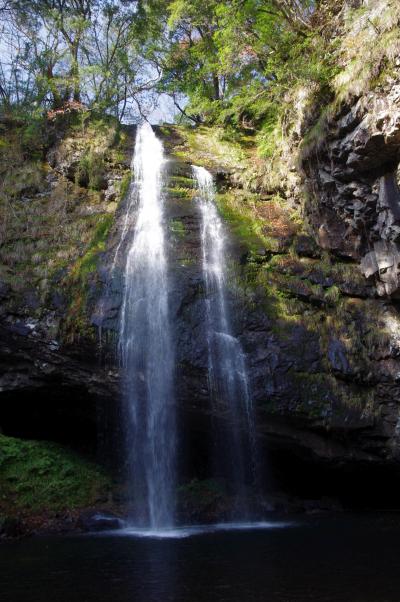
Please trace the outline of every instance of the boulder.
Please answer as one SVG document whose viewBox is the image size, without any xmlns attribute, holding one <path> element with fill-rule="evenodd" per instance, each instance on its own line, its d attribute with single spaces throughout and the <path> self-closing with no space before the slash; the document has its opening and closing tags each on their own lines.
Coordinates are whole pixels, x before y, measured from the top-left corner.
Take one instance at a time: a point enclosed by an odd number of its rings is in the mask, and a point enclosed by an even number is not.
<svg viewBox="0 0 400 602">
<path fill-rule="evenodd" d="M 124 521 L 117 516 L 109 512 L 88 511 L 80 514 L 78 521 L 78 527 L 87 532 L 95 532 L 120 529 L 124 526 Z"/>
</svg>

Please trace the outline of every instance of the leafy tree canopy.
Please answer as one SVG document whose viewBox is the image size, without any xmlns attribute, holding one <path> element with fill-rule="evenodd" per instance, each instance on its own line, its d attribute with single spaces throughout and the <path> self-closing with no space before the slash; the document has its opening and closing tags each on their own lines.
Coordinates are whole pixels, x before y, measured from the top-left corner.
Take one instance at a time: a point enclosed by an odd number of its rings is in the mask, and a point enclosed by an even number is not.
<svg viewBox="0 0 400 602">
<path fill-rule="evenodd" d="M 101 111 L 115 114 L 120 119 L 125 118 L 134 110 L 142 114 L 146 112 L 146 105 L 154 94 L 164 93 L 171 97 L 181 117 L 192 122 L 213 122 L 251 128 L 258 124 L 271 122 L 279 109 L 279 99 L 302 81 L 327 94 L 334 66 L 327 41 L 315 18 L 318 2 L 311 0 L 29 0 L 0 0 L 0 11 L 2 15 L 2 50 L 0 62 L 0 96 L 3 107 L 54 109 L 70 101 L 82 102 Z"/>
</svg>

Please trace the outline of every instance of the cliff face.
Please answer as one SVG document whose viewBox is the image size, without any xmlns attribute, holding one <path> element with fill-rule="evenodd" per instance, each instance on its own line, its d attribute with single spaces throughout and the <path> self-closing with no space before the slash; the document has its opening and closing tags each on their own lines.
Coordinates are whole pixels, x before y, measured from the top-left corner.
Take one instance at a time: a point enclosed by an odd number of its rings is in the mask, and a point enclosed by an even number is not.
<svg viewBox="0 0 400 602">
<path fill-rule="evenodd" d="M 230 303 L 235 335 L 239 336 L 246 354 L 254 402 L 257 407 L 260 444 L 267 450 L 277 485 L 307 496 L 335 495 L 335 487 L 345 488 L 336 474 L 344 464 L 352 475 L 368 466 L 397 465 L 398 450 L 397 363 L 400 326 L 394 302 L 380 297 L 375 284 L 362 276 L 357 258 L 348 255 L 349 243 L 343 238 L 341 248 L 328 250 L 310 228 L 318 223 L 315 212 L 308 222 L 289 206 L 294 202 L 263 190 L 253 193 L 242 186 L 253 153 L 220 138 L 217 145 L 213 141 L 218 134 L 208 129 L 193 132 L 171 127 L 157 129 L 168 151 L 167 175 L 165 184 L 169 258 L 171 268 L 170 295 L 177 351 L 176 392 L 182 430 L 182 474 L 187 478 L 208 475 L 207 451 L 212 422 L 224 416 L 212 416 L 208 391 L 204 293 L 200 243 L 200 221 L 190 163 L 202 163 L 214 172 L 219 191 L 217 198 L 230 235 Z M 97 443 L 109 462 L 118 447 L 119 380 L 116 347 L 125 249 L 121 249 L 111 270 L 123 226 L 127 199 L 123 197 L 112 221 L 103 247 L 93 246 L 97 228 L 72 265 L 65 266 L 61 282 L 56 276 L 49 286 L 52 293 L 31 309 L 22 297 L 9 292 L 3 299 L 1 356 L 2 360 L 1 424 L 5 434 L 61 441 L 83 451 L 93 450 Z M 97 250 L 90 268 L 79 281 L 79 286 L 70 286 L 71 276 L 93 247 Z M 124 166 L 128 164 L 134 141 L 134 128 L 126 133 Z M 294 472 L 299 469 L 306 475 L 304 490 L 298 484 Z M 56 293 L 65 300 L 54 307 L 48 302 Z M 84 301 L 75 314 L 75 295 L 81 295 Z M 88 192 L 80 187 L 81 203 L 86 207 Z M 25 285 L 30 294 L 37 291 L 27 279 Z M 58 327 L 48 327 L 49 311 Z M 55 178 L 64 178 L 55 162 Z M 310 482 L 320 478 L 319 486 Z"/>
<path fill-rule="evenodd" d="M 3 179 L 0 210 L 2 219 L 0 284 L 1 308 L 1 377 L 0 424 L 5 433 L 60 440 L 85 448 L 93 446 L 96 439 L 96 402 L 116 391 L 113 376 L 100 369 L 96 354 L 97 343 L 90 325 L 89 307 L 99 285 L 97 262 L 102 251 L 119 201 L 129 180 L 129 160 L 131 137 L 128 132 L 118 132 L 114 122 L 88 120 L 84 114 L 67 115 L 45 125 L 41 136 L 36 132 L 31 148 L 27 148 L 19 124 L 3 127 L 0 165 Z"/>
<path fill-rule="evenodd" d="M 273 411 L 283 412 L 292 422 L 295 414 L 306 419 L 309 427 L 329 430 L 329 441 L 342 444 L 342 453 L 372 459 L 384 458 L 396 460 L 398 456 L 399 342 L 398 287 L 399 259 L 398 232 L 400 200 L 397 171 L 400 155 L 400 108 L 397 70 L 392 70 L 389 82 L 366 94 L 349 99 L 324 119 L 324 129 L 318 140 L 301 151 L 304 221 L 303 225 L 317 244 L 317 250 L 310 240 L 298 238 L 291 247 L 297 254 L 282 254 L 269 263 L 268 282 L 278 281 L 280 288 L 303 303 L 290 316 L 290 307 L 286 310 L 290 336 L 270 349 L 275 366 L 273 370 L 268 399 L 276 399 Z M 324 453 L 339 453 L 325 447 Z"/>
<path fill-rule="evenodd" d="M 400 248 L 400 198 L 397 170 L 400 159 L 400 76 L 395 62 L 377 71 L 375 84 L 335 99 L 311 129 L 309 115 L 300 111 L 279 158 L 280 170 L 258 158 L 252 138 L 233 142 L 219 129 L 166 127 L 156 128 L 168 154 L 165 188 L 170 268 L 170 295 L 177 354 L 177 402 L 182 428 L 182 473 L 185 478 L 208 476 L 207 449 L 212 420 L 224 421 L 223 415 L 212 416 L 209 400 L 199 216 L 191 173 L 191 163 L 203 165 L 213 172 L 218 188 L 217 201 L 230 235 L 230 304 L 234 329 L 246 353 L 261 446 L 269 459 L 269 475 L 275 477 L 275 486 L 303 496 L 338 495 L 350 503 L 352 495 L 364 495 L 372 477 L 377 479 L 383 498 L 393 501 L 393 478 L 397 479 L 400 455 L 400 317 L 398 312 Z M 116 349 L 124 257 L 123 247 L 111 271 L 123 227 L 135 129 L 82 119 L 76 123 L 52 126 L 55 133 L 34 165 L 22 155 L 15 158 L 14 180 L 8 165 L 3 167 L 11 193 L 1 207 L 10 227 L 3 231 L 0 290 L 1 312 L 0 428 L 8 435 L 56 440 L 92 452 L 97 443 L 109 460 L 117 447 L 119 379 Z"/>
<path fill-rule="evenodd" d="M 397 171 L 400 157 L 400 74 L 396 68 L 391 74 L 391 84 L 381 85 L 379 89 L 343 105 L 338 113 L 327 119 L 325 138 L 314 148 L 310 149 L 304 162 L 309 192 L 319 201 L 310 210 L 311 221 L 318 229 L 317 235 L 320 246 L 342 256 L 360 260 L 362 273 L 374 283 L 379 296 L 395 295 L 399 287 L 398 270 L 399 211 L 400 199 Z"/>
</svg>

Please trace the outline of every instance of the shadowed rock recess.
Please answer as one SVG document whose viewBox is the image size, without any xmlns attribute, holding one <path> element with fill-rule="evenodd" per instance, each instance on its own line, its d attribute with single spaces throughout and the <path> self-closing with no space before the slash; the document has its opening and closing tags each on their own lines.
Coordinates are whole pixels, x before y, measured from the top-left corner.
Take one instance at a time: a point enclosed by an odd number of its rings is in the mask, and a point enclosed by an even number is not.
<svg viewBox="0 0 400 602">
<path fill-rule="evenodd" d="M 342 103 L 325 118 L 323 133 L 298 151 L 295 186 L 268 187 L 257 174 L 252 178 L 254 148 L 227 141 L 216 128 L 154 127 L 156 133 L 163 141 L 167 157 L 165 188 L 165 215 L 168 225 L 167 248 L 170 270 L 170 310 L 176 353 L 175 389 L 179 423 L 179 472 L 183 514 L 193 519 L 216 516 L 223 504 L 210 483 L 210 448 L 213 425 L 229 429 L 224 413 L 211 404 L 209 386 L 200 228 L 201 220 L 191 165 L 202 165 L 214 173 L 218 207 L 229 231 L 229 303 L 233 333 L 244 349 L 254 407 L 267 505 L 269 509 L 333 508 L 338 500 L 344 507 L 399 507 L 400 413 L 400 195 L 397 170 L 400 159 L 400 76 L 394 72 L 389 83 Z M 103 123 L 94 138 L 91 121 L 78 128 L 56 123 L 34 179 L 25 158 L 16 167 L 27 181 L 14 200 L 21 224 L 3 234 L 0 280 L 0 431 L 6 436 L 53 441 L 93 458 L 115 472 L 120 457 L 120 385 L 117 349 L 125 250 L 122 246 L 113 262 L 123 229 L 136 128 Z M 117 484 L 108 496 L 112 508 L 124 501 L 123 484 Z M 89 168 L 81 159 L 89 150 L 95 160 Z M 40 227 L 33 218 L 37 207 L 44 216 Z"/>
</svg>

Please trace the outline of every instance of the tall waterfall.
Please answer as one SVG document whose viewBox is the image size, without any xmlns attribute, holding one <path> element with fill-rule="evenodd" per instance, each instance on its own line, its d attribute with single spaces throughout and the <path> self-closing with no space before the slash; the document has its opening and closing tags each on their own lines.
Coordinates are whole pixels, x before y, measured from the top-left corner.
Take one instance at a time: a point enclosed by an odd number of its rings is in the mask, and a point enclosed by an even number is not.
<svg viewBox="0 0 400 602">
<path fill-rule="evenodd" d="M 129 481 L 132 487 L 133 519 L 137 525 L 157 529 L 173 526 L 175 505 L 175 474 L 176 434 L 173 389 L 173 376 L 174 364 L 168 302 L 168 270 L 164 229 L 162 184 L 164 159 L 162 143 L 158 140 L 149 124 L 146 123 L 138 128 L 133 162 L 134 184 L 130 189 L 128 201 L 128 212 L 137 211 L 135 224 L 127 248 L 120 327 L 119 348 L 124 377 L 125 422 Z"/>
<path fill-rule="evenodd" d="M 245 496 L 245 481 L 255 481 L 254 424 L 252 405 L 249 390 L 244 354 L 239 340 L 233 336 L 227 300 L 227 287 L 226 238 L 223 225 L 215 204 L 215 193 L 212 176 L 207 170 L 201 167 L 193 166 L 193 172 L 198 188 L 198 198 L 201 214 L 201 237 L 203 270 L 206 292 L 206 310 L 209 384 L 215 413 L 226 418 L 229 425 L 222 435 L 218 432 L 216 450 L 219 466 L 217 470 L 228 478 L 234 485 L 234 493 L 238 499 L 237 508 L 242 515 L 246 513 L 247 507 L 243 500 Z"/>
</svg>

